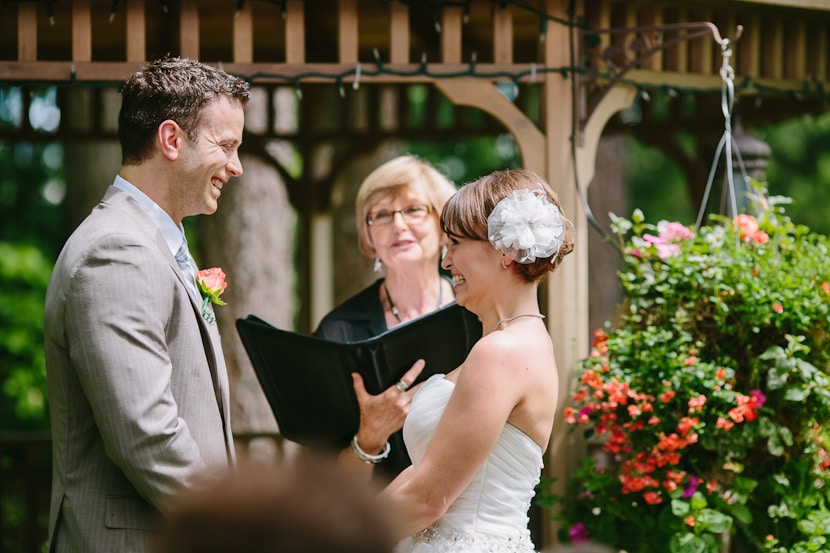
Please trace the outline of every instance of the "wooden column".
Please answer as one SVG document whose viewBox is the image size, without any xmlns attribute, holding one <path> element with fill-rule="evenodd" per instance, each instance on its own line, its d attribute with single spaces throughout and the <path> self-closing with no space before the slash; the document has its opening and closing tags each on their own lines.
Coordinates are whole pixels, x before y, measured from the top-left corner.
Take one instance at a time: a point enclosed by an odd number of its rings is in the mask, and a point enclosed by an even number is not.
<svg viewBox="0 0 830 553">
<path fill-rule="evenodd" d="M 357 0 L 339 0 L 338 37 L 338 55 L 340 63 L 356 63 L 358 60 L 358 15 Z"/>
<path fill-rule="evenodd" d="M 18 61 L 35 61 L 37 58 L 37 5 L 33 3 L 17 3 L 18 17 L 18 29 L 17 33 L 18 57 Z"/>
<path fill-rule="evenodd" d="M 198 5 L 196 0 L 181 0 L 180 17 L 180 53 L 181 57 L 195 59 L 199 59 L 199 18 Z"/>
<path fill-rule="evenodd" d="M 394 64 L 399 63 L 408 63 L 410 57 L 409 44 L 410 40 L 409 21 L 409 12 L 407 4 L 394 0 L 389 4 L 390 16 L 390 62 Z"/>
<path fill-rule="evenodd" d="M 253 63 L 253 16 L 251 2 L 244 4 L 242 10 L 235 13 L 233 24 L 233 61 L 236 63 Z"/>
<path fill-rule="evenodd" d="M 462 21 L 463 13 L 461 7 L 453 6 L 443 8 L 441 20 L 441 42 L 442 62 L 446 64 L 460 63 L 462 56 Z"/>
<path fill-rule="evenodd" d="M 72 60 L 79 62 L 87 62 L 91 61 L 91 21 L 90 4 L 89 0 L 75 0 L 72 5 Z"/>
<path fill-rule="evenodd" d="M 547 305 L 543 306 L 554 345 L 559 374 L 559 405 L 551 439 L 545 458 L 546 476 L 556 478 L 555 491 L 563 496 L 566 480 L 581 455 L 574 447 L 567 430 L 562 411 L 568 398 L 571 375 L 580 358 L 587 354 L 589 345 L 587 272 L 588 260 L 588 236 L 589 230 L 576 188 L 574 168 L 571 158 L 572 100 L 571 81 L 557 73 L 546 73 L 544 77 L 541 125 L 546 137 L 546 168 L 543 174 L 559 196 L 565 213 L 575 227 L 575 248 L 548 280 L 546 289 Z M 571 48 L 568 29 L 563 26 L 550 26 L 543 47 L 543 61 L 547 67 L 566 67 L 570 65 L 569 53 Z M 548 15 L 567 20 L 570 0 L 545 0 L 544 5 Z M 543 547 L 555 543 L 558 524 L 547 519 L 542 529 Z"/>
<path fill-rule="evenodd" d="M 146 27 L 145 4 L 145 0 L 129 0 L 126 5 L 126 57 L 128 62 L 143 62 L 146 58 Z"/>
<path fill-rule="evenodd" d="M 499 64 L 508 64 L 513 62 L 513 22 L 511 9 L 510 5 L 499 6 L 494 4 L 492 7 L 493 23 L 493 53 L 494 63 Z"/>
<path fill-rule="evenodd" d="M 286 63 L 305 63 L 305 21 L 303 9 L 303 4 L 301 0 L 287 0 L 286 5 L 285 32 L 285 38 Z"/>
</svg>

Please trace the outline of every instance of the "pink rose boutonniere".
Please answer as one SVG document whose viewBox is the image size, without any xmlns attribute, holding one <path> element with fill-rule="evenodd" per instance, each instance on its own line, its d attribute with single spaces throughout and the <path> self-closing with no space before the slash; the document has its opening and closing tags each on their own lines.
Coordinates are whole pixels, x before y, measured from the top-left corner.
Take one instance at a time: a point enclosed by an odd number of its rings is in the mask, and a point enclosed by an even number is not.
<svg viewBox="0 0 830 553">
<path fill-rule="evenodd" d="M 220 297 L 227 287 L 227 283 L 225 280 L 225 274 L 221 268 L 212 268 L 199 271 L 196 277 L 197 284 L 203 298 L 202 311 L 202 316 L 211 324 L 215 324 L 215 317 L 210 303 L 222 306 L 227 304 Z"/>
</svg>

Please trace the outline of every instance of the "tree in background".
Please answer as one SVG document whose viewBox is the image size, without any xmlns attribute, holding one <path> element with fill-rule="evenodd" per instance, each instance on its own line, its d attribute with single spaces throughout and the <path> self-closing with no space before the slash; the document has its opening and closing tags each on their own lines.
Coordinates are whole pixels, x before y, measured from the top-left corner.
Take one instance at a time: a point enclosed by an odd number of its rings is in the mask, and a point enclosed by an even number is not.
<svg viewBox="0 0 830 553">
<path fill-rule="evenodd" d="M 770 193 L 789 197 L 793 199 L 793 204 L 787 209 L 794 220 L 809 227 L 813 230 L 825 234 L 830 234 L 830 204 L 827 200 L 830 193 L 830 112 L 818 117 L 804 117 L 761 129 L 752 134 L 768 143 L 772 149 L 772 156 L 767 171 L 767 178 Z"/>
<path fill-rule="evenodd" d="M 63 147 L 58 143 L 1 142 L 0 150 L 0 279 L 4 283 L 0 292 L 0 392 L 6 399 L 0 402 L 0 430 L 48 429 L 46 405 L 45 363 L 43 357 L 43 300 L 54 260 L 63 242 L 63 213 L 60 205 L 64 195 L 63 162 Z M 54 88 L 34 95 L 31 100 L 31 110 L 38 110 L 39 116 L 31 118 L 36 130 L 47 131 L 56 129 Z M 21 123 L 22 93 L 20 88 L 0 90 L 0 128 L 19 128 Z"/>
<path fill-rule="evenodd" d="M 772 153 L 766 172 L 766 181 L 770 194 L 790 197 L 794 202 L 786 209 L 792 220 L 822 234 L 830 234 L 830 204 L 826 201 L 830 188 L 830 113 L 820 116 L 795 119 L 778 124 L 753 129 L 748 133 L 770 145 Z M 629 161 L 628 180 L 630 204 L 639 207 L 650 220 L 666 219 L 689 223 L 694 222 L 699 206 L 690 204 L 684 175 L 674 162 L 657 148 L 644 146 L 632 140 Z M 680 136 L 679 141 L 694 150 L 693 138 Z"/>
</svg>

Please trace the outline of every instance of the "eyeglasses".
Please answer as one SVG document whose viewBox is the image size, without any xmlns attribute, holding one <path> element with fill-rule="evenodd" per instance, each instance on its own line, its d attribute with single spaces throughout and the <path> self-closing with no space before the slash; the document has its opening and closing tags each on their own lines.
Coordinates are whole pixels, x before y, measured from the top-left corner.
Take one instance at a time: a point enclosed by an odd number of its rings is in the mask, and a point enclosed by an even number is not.
<svg viewBox="0 0 830 553">
<path fill-rule="evenodd" d="M 393 222 L 395 214 L 400 213 L 404 221 L 408 223 L 419 221 L 425 218 L 433 209 L 432 205 L 420 204 L 408 206 L 399 210 L 381 210 L 368 215 L 366 221 L 369 226 L 380 226 L 387 225 Z"/>
</svg>

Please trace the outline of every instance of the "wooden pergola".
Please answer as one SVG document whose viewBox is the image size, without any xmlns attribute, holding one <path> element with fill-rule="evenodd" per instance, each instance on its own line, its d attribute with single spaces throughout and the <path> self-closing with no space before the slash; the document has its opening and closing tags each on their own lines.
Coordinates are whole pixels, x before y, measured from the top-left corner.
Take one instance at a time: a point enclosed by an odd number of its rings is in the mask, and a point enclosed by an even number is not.
<svg viewBox="0 0 830 553">
<path fill-rule="evenodd" d="M 830 0 L 584 0 L 494 1 L 314 0 L 165 1 L 145 0 L 3 1 L 0 16 L 0 85 L 27 88 L 59 86 L 61 108 L 72 109 L 72 89 L 86 89 L 90 120 L 76 125 L 69 116 L 55 133 L 44 135 L 25 118 L 18 128 L 0 131 L 0 139 L 74 142 L 115 136 L 105 84 L 114 87 L 147 60 L 170 53 L 219 65 L 264 90 L 264 122 L 246 128 L 247 155 L 260 157 L 282 177 L 290 204 L 300 215 L 300 326 L 307 330 L 334 302 L 333 282 L 338 269 L 332 244 L 331 204 L 339 169 L 356 154 L 395 136 L 431 137 L 510 132 L 520 149 L 523 166 L 544 175 L 558 190 L 577 231 L 577 248 L 544 289 L 545 307 L 561 370 L 562 402 L 567 398 L 569 373 L 589 347 L 588 226 L 581 196 L 593 179 L 599 142 L 612 116 L 630 105 L 641 90 L 706 91 L 716 107 L 720 97 L 723 39 L 734 39 L 742 26 L 740 40 L 730 42 L 740 108 L 746 125 L 826 110 L 828 98 L 825 88 L 830 68 Z M 442 102 L 474 108 L 487 115 L 483 123 L 470 125 L 459 115 L 453 128 L 406 127 L 405 88 L 415 84 L 430 84 L 429 122 Z M 269 152 L 268 140 L 294 140 L 307 168 L 315 165 L 322 154 L 313 148 L 320 140 L 333 142 L 328 169 L 321 175 L 309 169 L 297 177 Z M 582 451 L 566 432 L 560 416 L 546 457 L 547 474 L 562 484 Z M 286 88 L 299 97 L 299 125 L 284 129 L 273 120 L 275 92 Z M 700 134 L 723 131 L 723 121 L 718 107 L 682 123 Z M 233 320 L 248 314 L 240 310 L 226 312 L 224 340 L 231 341 Z M 539 548 L 554 543 L 555 524 L 543 523 Z M 516 100 L 507 99 L 496 84 L 512 83 L 519 92 Z M 257 427 L 239 406 L 240 434 Z M 239 368 L 233 379 L 250 379 L 250 369 Z M 327 125 L 318 124 L 322 113 L 335 113 Z M 661 132 L 644 121 L 640 133 Z M 226 352 L 240 349 L 228 342 Z"/>
</svg>

